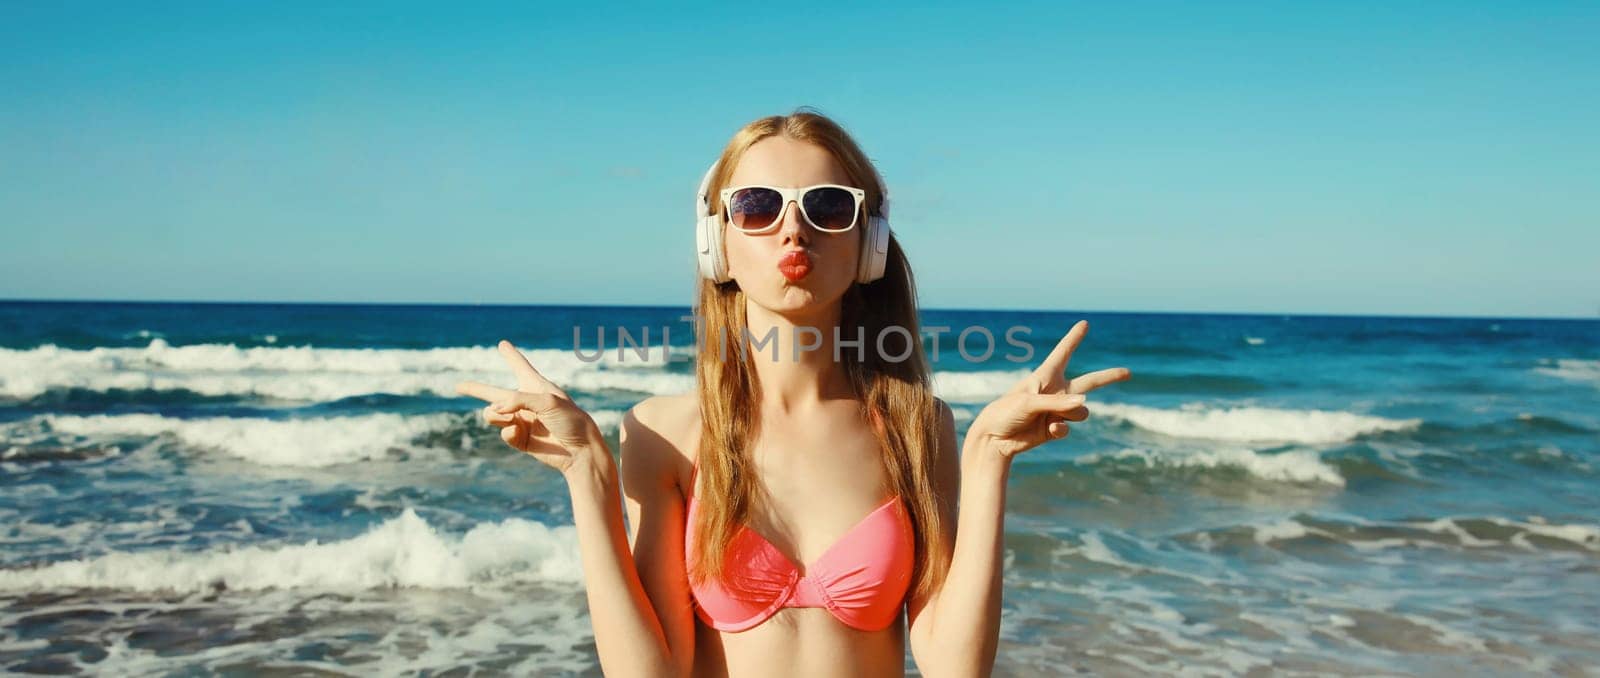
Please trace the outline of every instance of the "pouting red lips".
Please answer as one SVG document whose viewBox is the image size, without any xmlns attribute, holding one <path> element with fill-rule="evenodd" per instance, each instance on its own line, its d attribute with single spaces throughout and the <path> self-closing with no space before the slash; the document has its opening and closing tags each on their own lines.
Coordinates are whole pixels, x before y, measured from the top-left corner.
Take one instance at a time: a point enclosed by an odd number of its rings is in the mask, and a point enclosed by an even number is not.
<svg viewBox="0 0 1600 678">
<path fill-rule="evenodd" d="M 795 250 L 787 253 L 781 258 L 778 267 L 781 274 L 791 282 L 797 281 L 809 274 L 812 264 L 809 255 L 803 251 Z"/>
</svg>

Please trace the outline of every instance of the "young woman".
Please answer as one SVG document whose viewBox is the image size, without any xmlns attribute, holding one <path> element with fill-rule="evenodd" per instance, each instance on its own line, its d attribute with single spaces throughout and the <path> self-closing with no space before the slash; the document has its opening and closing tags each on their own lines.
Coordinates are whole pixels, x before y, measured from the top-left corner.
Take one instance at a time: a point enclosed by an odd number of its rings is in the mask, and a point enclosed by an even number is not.
<svg viewBox="0 0 1600 678">
<path fill-rule="evenodd" d="M 929 368 L 921 346 L 913 274 L 888 228 L 883 184 L 864 153 L 836 123 L 812 112 L 756 119 L 736 133 L 702 183 L 698 240 L 702 274 L 695 311 L 701 332 L 695 394 L 649 398 L 632 408 L 623 422 L 619 464 L 592 420 L 506 341 L 499 348 L 517 376 L 517 391 L 464 382 L 459 391 L 490 402 L 482 414 L 508 444 L 563 472 L 569 486 L 600 663 L 609 676 L 903 676 L 906 638 L 924 676 L 985 676 L 994 664 L 999 632 L 1005 488 L 1012 456 L 1068 433 L 1068 423 L 1086 419 L 1085 393 L 1130 376 L 1122 367 L 1065 379 L 1066 364 L 1088 328 L 1077 322 L 1038 368 L 977 415 L 959 449 L 950 408 L 932 395 Z"/>
</svg>

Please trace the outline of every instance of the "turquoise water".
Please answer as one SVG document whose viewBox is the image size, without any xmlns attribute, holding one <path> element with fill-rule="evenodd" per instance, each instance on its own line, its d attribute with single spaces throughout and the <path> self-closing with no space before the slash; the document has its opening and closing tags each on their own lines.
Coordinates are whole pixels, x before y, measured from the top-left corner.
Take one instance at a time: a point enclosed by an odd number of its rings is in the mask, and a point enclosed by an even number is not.
<svg viewBox="0 0 1600 678">
<path fill-rule="evenodd" d="M 452 395 L 459 379 L 510 383 L 492 343 L 503 336 L 517 342 L 613 436 L 622 412 L 642 397 L 692 389 L 684 308 L 0 303 L 0 670 L 196 674 L 286 668 L 356 674 L 480 669 L 555 675 L 597 673 L 567 501 L 559 477 L 506 448 L 474 419 L 476 404 Z M 988 327 L 1000 341 L 990 361 L 965 361 L 945 334 L 935 379 L 963 431 L 975 412 L 1019 376 L 1005 330 L 1025 326 L 1036 362 L 1077 318 L 1093 324 L 1072 372 L 1127 365 L 1136 378 L 1096 393 L 1092 420 L 1018 460 L 1009 499 L 1001 675 L 1314 673 L 1360 675 L 1520 674 L 1600 672 L 1600 357 L 1600 322 L 1552 320 L 926 311 L 924 325 Z M 615 353 L 615 327 L 651 331 L 652 362 Z M 591 348 L 602 325 L 612 351 L 595 363 L 573 354 L 574 326 Z M 661 328 L 669 329 L 675 358 L 661 362 Z"/>
</svg>

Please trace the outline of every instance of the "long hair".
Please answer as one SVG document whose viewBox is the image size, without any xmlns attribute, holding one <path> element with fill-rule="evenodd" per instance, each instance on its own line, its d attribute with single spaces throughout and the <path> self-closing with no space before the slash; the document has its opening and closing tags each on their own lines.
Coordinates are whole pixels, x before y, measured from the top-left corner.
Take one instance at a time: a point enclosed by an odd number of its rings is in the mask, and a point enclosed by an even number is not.
<svg viewBox="0 0 1600 678">
<path fill-rule="evenodd" d="M 845 372 L 883 451 L 881 461 L 892 489 L 905 501 L 916 537 L 913 591 L 927 594 L 948 570 L 947 541 L 932 480 L 940 417 L 926 358 L 922 348 L 914 279 L 902 248 L 891 234 L 884 277 L 870 283 L 853 283 L 841 300 L 840 336 L 853 339 L 858 326 L 865 341 L 862 351 L 842 351 Z M 720 284 L 700 279 L 695 310 L 703 327 L 696 368 L 703 435 L 697 452 L 702 501 L 693 530 L 699 557 L 690 564 L 690 576 L 698 581 L 721 577 L 727 545 L 749 516 L 758 494 L 754 462 L 749 447 L 759 427 L 755 410 L 762 388 L 746 359 L 727 359 L 727 354 L 746 355 L 721 343 L 742 341 L 747 324 L 745 295 L 734 281 Z M 756 142 L 777 135 L 815 144 L 831 152 L 853 184 L 866 192 L 865 208 L 872 214 L 883 215 L 883 182 L 867 156 L 837 123 L 813 111 L 801 109 L 788 116 L 771 116 L 752 121 L 737 132 L 722 152 L 707 193 L 717 196 L 745 151 Z M 908 331 L 884 333 L 879 354 L 879 333 L 894 326 Z M 722 205 L 713 199 L 713 211 L 720 216 Z"/>
</svg>

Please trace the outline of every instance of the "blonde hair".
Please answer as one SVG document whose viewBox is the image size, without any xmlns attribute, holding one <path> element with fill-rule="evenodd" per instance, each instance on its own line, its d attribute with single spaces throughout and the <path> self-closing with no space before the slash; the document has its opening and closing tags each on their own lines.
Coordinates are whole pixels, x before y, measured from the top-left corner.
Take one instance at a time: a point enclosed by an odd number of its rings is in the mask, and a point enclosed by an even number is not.
<svg viewBox="0 0 1600 678">
<path fill-rule="evenodd" d="M 871 283 L 853 283 L 841 300 L 841 336 L 853 336 L 858 326 L 866 339 L 862 352 L 846 351 L 845 373 L 884 452 L 881 458 L 891 489 L 904 500 L 916 537 L 913 592 L 929 593 L 949 568 L 947 539 L 933 483 L 933 464 L 939 438 L 940 410 L 932 392 L 930 370 L 921 344 L 914 278 L 903 251 L 891 234 L 884 277 Z M 748 327 L 744 294 L 735 282 L 719 283 L 700 279 L 695 310 L 704 332 L 697 358 L 697 381 L 703 433 L 697 454 L 702 498 L 693 530 L 699 556 L 690 564 L 690 576 L 697 581 L 721 577 L 727 545 L 748 517 L 757 497 L 754 462 L 748 448 L 757 429 L 755 403 L 760 402 L 761 387 L 746 359 L 726 359 L 724 347 L 712 337 L 740 338 Z M 722 151 L 707 194 L 717 196 L 745 151 L 757 141 L 778 135 L 818 145 L 832 154 L 853 184 L 866 192 L 865 208 L 881 216 L 884 194 L 882 180 L 859 146 L 836 122 L 812 110 L 800 109 L 790 115 L 763 117 L 742 127 Z M 902 327 L 909 333 L 881 332 L 888 327 Z M 721 204 L 713 204 L 713 212 L 720 214 Z"/>
</svg>

